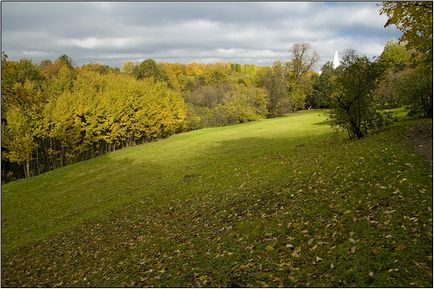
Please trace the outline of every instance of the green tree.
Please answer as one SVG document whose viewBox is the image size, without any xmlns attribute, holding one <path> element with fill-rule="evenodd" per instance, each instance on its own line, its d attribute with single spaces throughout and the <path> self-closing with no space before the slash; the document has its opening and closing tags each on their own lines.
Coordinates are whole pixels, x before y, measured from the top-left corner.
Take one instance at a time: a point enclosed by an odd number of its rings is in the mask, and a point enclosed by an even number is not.
<svg viewBox="0 0 434 289">
<path fill-rule="evenodd" d="M 392 108 L 401 106 L 408 103 L 409 98 L 405 94 L 402 84 L 404 83 L 409 84 L 405 81 L 406 77 L 400 72 L 410 69 L 411 61 L 412 58 L 410 53 L 404 45 L 392 40 L 388 42 L 378 60 L 380 67 L 384 71 L 380 77 L 377 85 L 373 93 L 374 93 L 375 101 L 384 108 Z"/>
<path fill-rule="evenodd" d="M 388 82 L 385 83 L 390 85 L 389 86 L 385 86 L 382 91 L 386 90 L 385 95 L 392 94 L 394 99 L 398 99 L 399 102 L 397 106 L 404 103 L 410 110 L 409 115 L 418 117 L 423 116 L 432 116 L 432 75 L 427 75 L 426 66 L 420 65 L 413 68 L 409 67 L 389 76 Z M 379 87 L 381 88 L 382 81 Z"/>
<path fill-rule="evenodd" d="M 314 74 L 312 77 L 312 88 L 311 92 L 307 95 L 306 100 L 306 106 L 313 108 L 325 108 L 329 107 L 330 103 L 330 97 L 333 92 L 333 78 L 335 74 L 333 67 L 331 62 L 328 62 L 323 65 L 321 70 L 321 74 Z"/>
<path fill-rule="evenodd" d="M 379 63 L 384 66 L 384 70 L 385 69 L 391 68 L 395 70 L 400 70 L 406 67 L 410 64 L 411 60 L 411 54 L 405 46 L 405 45 L 399 43 L 391 39 L 386 45 L 382 53 L 379 58 Z"/>
<path fill-rule="evenodd" d="M 373 96 L 371 92 L 375 86 L 375 82 L 380 72 L 377 63 L 371 61 L 365 56 L 357 56 L 354 50 L 347 50 L 343 58 L 343 62 L 336 70 L 336 77 L 334 80 L 334 91 L 332 97 L 332 103 L 334 108 L 330 115 L 334 125 L 338 125 L 346 130 L 350 138 L 356 137 L 361 138 L 367 134 L 368 130 L 378 128 L 385 124 L 385 120 L 380 113 L 375 110 L 373 103 Z"/>
<path fill-rule="evenodd" d="M 162 68 L 152 59 L 146 59 L 138 65 L 133 68 L 133 75 L 136 79 L 140 80 L 146 78 L 152 78 L 156 81 L 168 82 L 168 78 L 166 74 Z"/>
<path fill-rule="evenodd" d="M 433 65 L 433 51 L 432 47 L 433 41 L 432 35 L 433 29 L 432 19 L 433 7 L 433 2 L 419 2 L 384 2 L 380 10 L 380 14 L 384 14 L 389 18 L 384 27 L 395 25 L 403 33 L 400 39 L 412 53 L 413 64 L 414 72 L 420 74 L 415 77 L 417 85 L 417 89 L 410 89 L 414 92 L 417 90 L 418 94 L 414 96 L 413 101 L 410 105 L 411 113 L 416 115 L 432 117 L 433 91 L 432 83 Z"/>
<path fill-rule="evenodd" d="M 57 61 L 58 61 L 64 64 L 70 69 L 74 68 L 75 66 L 75 64 L 71 57 L 70 57 L 66 55 L 60 55 L 62 56 L 58 57 Z"/>
</svg>

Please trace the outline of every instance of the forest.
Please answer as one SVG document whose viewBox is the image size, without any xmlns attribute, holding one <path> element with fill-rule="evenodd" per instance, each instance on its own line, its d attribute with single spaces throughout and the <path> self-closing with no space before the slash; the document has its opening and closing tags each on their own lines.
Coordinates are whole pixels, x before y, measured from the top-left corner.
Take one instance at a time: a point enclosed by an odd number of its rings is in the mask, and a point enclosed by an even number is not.
<svg viewBox="0 0 434 289">
<path fill-rule="evenodd" d="M 139 63 L 127 62 L 120 68 L 94 63 L 77 66 L 71 57 L 63 55 L 54 60 L 45 60 L 35 64 L 31 59 L 9 60 L 6 52 L 2 52 L 2 181 L 6 182 L 19 178 L 25 178 L 126 147 L 163 138 L 176 133 L 207 127 L 230 125 L 265 118 L 272 118 L 305 109 L 332 108 L 330 115 L 331 123 L 346 130 L 350 138 L 355 137 L 361 138 L 371 130 L 378 130 L 394 121 L 385 109 L 407 106 L 414 117 L 432 117 L 432 42 L 432 30 L 432 20 L 419 19 L 421 11 L 408 8 L 401 11 L 391 4 L 384 4 L 381 12 L 390 16 L 389 24 L 400 25 L 400 20 L 405 14 L 412 15 L 417 23 L 401 23 L 403 34 L 401 42 L 390 40 L 378 58 L 370 59 L 351 49 L 346 50 L 339 67 L 334 69 L 331 62 L 325 63 L 318 73 L 315 69 L 320 57 L 309 43 L 296 43 L 288 51 L 288 62 L 277 61 L 271 66 L 233 63 L 191 64 L 168 63 L 147 59 Z M 410 28 L 417 24 L 420 35 Z M 423 9 L 432 9 L 429 4 Z M 425 36 L 431 32 L 431 38 Z"/>
</svg>

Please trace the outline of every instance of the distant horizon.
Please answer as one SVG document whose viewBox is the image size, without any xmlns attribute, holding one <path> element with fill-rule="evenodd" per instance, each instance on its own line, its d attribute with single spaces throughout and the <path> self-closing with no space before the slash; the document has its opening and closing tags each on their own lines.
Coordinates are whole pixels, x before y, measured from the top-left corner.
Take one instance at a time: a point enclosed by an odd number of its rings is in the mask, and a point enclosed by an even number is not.
<svg viewBox="0 0 434 289">
<path fill-rule="evenodd" d="M 225 64 L 234 64 L 249 65 L 253 65 L 261 67 L 268 67 L 273 65 L 274 63 L 279 61 L 284 62 L 284 60 L 279 59 L 270 64 L 243 63 L 237 62 L 232 62 L 221 60 L 214 62 L 201 62 L 195 61 L 186 63 L 169 61 L 162 60 L 151 58 L 146 58 L 140 61 L 136 61 L 128 60 L 123 63 L 119 66 L 115 66 L 109 65 L 105 63 L 99 62 L 90 62 L 79 64 L 75 63 L 74 58 L 70 55 L 66 56 L 70 57 L 76 66 L 79 67 L 90 64 L 108 65 L 111 68 L 117 68 L 122 69 L 122 65 L 125 63 L 130 62 L 137 64 L 147 59 L 152 59 L 158 63 L 165 63 L 185 65 L 198 64 L 202 65 Z M 30 59 L 33 63 L 38 64 L 45 60 L 55 61 L 57 59 L 61 56 L 67 54 L 61 54 L 56 57 L 43 59 L 39 61 L 35 61 L 30 57 L 25 57 L 14 59 L 10 58 L 6 51 L 4 51 L 8 57 L 9 60 L 16 61 L 23 59 Z M 321 67 L 318 67 L 313 71 L 321 73 L 322 66 L 328 62 L 333 63 L 333 58 L 332 60 L 328 60 L 322 63 Z M 341 55 L 344 53 L 339 53 L 339 51 L 335 51 L 338 53 L 339 62 L 341 59 Z"/>
<path fill-rule="evenodd" d="M 314 69 L 318 70 L 326 61 L 332 61 L 335 50 L 341 55 L 347 49 L 356 49 L 359 53 L 370 57 L 379 56 L 386 43 L 391 40 L 399 38 L 400 33 L 395 27 L 385 29 L 386 16 L 379 14 L 377 3 L 291 2 L 255 2 L 166 3 L 137 2 L 131 3 L 102 2 L 76 3 L 32 3 L 8 2 L 3 4 L 3 49 L 11 60 L 30 58 L 35 62 L 47 59 L 54 59 L 63 54 L 70 56 L 78 66 L 89 63 L 99 63 L 113 67 L 121 67 L 123 63 L 130 61 L 137 62 L 150 58 L 160 62 L 167 62 L 184 64 L 193 63 L 213 63 L 220 62 L 263 65 L 268 66 L 279 60 L 286 61 L 290 58 L 289 50 L 294 43 L 308 42 L 322 57 Z"/>
</svg>

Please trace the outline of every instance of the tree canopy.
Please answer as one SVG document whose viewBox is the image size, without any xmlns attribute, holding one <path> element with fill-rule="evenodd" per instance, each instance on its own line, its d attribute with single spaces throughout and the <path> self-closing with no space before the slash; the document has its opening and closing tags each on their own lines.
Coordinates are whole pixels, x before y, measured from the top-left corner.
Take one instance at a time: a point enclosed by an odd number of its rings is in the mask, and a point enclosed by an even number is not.
<svg viewBox="0 0 434 289">
<path fill-rule="evenodd" d="M 429 1 L 425 2 L 420 1 L 416 2 L 408 2 L 392 1 L 390 2 L 383 2 L 380 13 L 388 16 L 388 20 L 385 24 L 385 27 L 392 25 L 395 25 L 403 33 L 399 40 L 403 41 L 407 45 L 409 49 L 414 49 L 422 53 L 427 60 L 432 62 L 433 24 L 432 14 L 433 12 L 433 3 Z"/>
</svg>

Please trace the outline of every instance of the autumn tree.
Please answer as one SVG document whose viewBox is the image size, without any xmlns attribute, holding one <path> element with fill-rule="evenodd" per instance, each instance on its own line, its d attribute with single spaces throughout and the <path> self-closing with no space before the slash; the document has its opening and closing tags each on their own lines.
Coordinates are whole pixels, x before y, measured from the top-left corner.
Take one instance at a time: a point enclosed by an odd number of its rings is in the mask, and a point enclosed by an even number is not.
<svg viewBox="0 0 434 289">
<path fill-rule="evenodd" d="M 31 60 L 25 59 L 14 61 L 8 60 L 6 54 L 2 54 L 2 169 L 2 176 L 11 179 L 8 173 L 27 177 L 110 152 L 118 149 L 168 136 L 184 130 L 210 126 L 226 125 L 254 120 L 266 116 L 268 101 L 266 90 L 257 87 L 255 80 L 259 71 L 267 71 L 265 67 L 259 68 L 254 65 L 236 65 L 234 71 L 226 63 L 204 64 L 186 64 L 156 63 L 153 59 L 148 59 L 139 64 L 130 62 L 123 65 L 122 70 L 101 64 L 91 63 L 78 67 L 69 56 L 64 55 L 54 60 L 45 60 L 36 65 Z M 280 80 L 285 83 L 284 72 Z"/>
<path fill-rule="evenodd" d="M 291 72 L 291 77 L 295 80 L 299 80 L 308 73 L 319 60 L 319 56 L 317 52 L 312 48 L 310 44 L 306 43 L 295 43 L 290 50 L 291 58 L 290 62 L 288 63 L 289 69 Z"/>
<path fill-rule="evenodd" d="M 13 107 L 6 112 L 6 119 L 7 123 L 2 123 L 2 145 L 5 149 L 2 154 L 2 158 L 7 160 L 13 162 L 23 165 L 24 173 L 25 178 L 30 177 L 30 162 L 32 159 L 32 154 L 36 144 L 33 139 L 32 131 L 29 125 L 30 120 L 21 107 Z"/>
<path fill-rule="evenodd" d="M 403 33 L 399 40 L 405 43 L 409 49 L 414 49 L 422 53 L 427 62 L 432 62 L 433 26 L 433 20 L 432 16 L 433 10 L 433 2 L 424 2 L 420 1 L 416 2 L 394 1 L 392 2 L 383 2 L 380 10 L 380 14 L 384 14 L 389 18 L 385 24 L 385 27 L 394 25 Z"/>
<path fill-rule="evenodd" d="M 413 101 L 410 105 L 411 113 L 425 116 L 432 117 L 433 94 L 432 77 L 433 47 L 432 49 L 433 40 L 432 36 L 433 28 L 432 20 L 433 6 L 433 2 L 396 2 L 383 2 L 382 6 L 380 10 L 380 14 L 385 14 L 389 20 L 385 23 L 385 27 L 395 25 L 402 33 L 400 40 L 412 53 L 412 64 L 414 71 L 410 73 L 408 71 L 407 75 L 413 75 L 417 89 L 411 89 L 414 93 Z"/>
<path fill-rule="evenodd" d="M 267 105 L 267 117 L 275 117 L 290 112 L 291 108 L 291 100 L 289 94 L 288 84 L 286 80 L 286 69 L 285 65 L 280 62 L 275 62 L 271 67 L 261 73 L 261 77 L 259 81 L 260 85 L 267 91 L 269 101 Z"/>
<path fill-rule="evenodd" d="M 287 72 L 286 76 L 287 78 L 292 105 L 292 110 L 296 111 L 304 108 L 305 100 L 311 89 L 312 83 L 311 84 L 312 69 L 319 59 L 318 53 L 314 50 L 310 44 L 306 43 L 295 43 L 290 50 L 291 60 L 287 64 Z"/>
<path fill-rule="evenodd" d="M 132 76 L 133 74 L 134 69 L 136 65 L 134 62 L 130 61 L 123 63 L 121 70 L 121 73 L 125 75 L 129 75 Z"/>
</svg>

